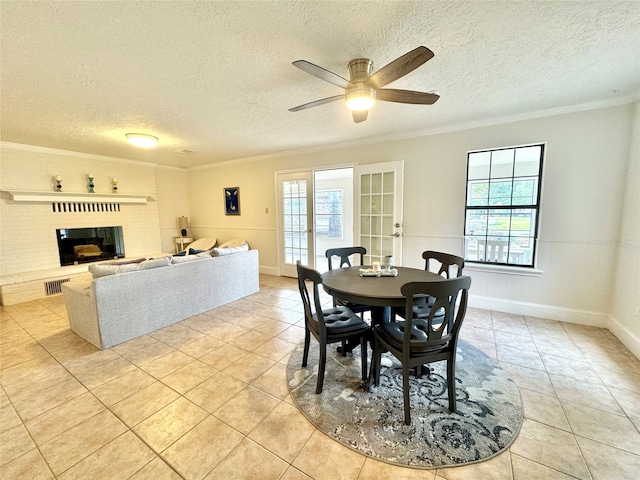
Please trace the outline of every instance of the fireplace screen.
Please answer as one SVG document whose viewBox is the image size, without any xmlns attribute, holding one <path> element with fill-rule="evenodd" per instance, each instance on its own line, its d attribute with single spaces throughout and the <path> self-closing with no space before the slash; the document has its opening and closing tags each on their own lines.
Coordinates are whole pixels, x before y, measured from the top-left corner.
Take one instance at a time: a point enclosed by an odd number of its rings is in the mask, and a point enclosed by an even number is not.
<svg viewBox="0 0 640 480">
<path fill-rule="evenodd" d="M 57 236 L 60 261 L 61 266 L 72 265 L 117 258 L 121 258 L 125 256 L 123 235 L 121 226 L 113 226 L 110 227 L 74 228 L 64 229 L 57 229 Z"/>
</svg>

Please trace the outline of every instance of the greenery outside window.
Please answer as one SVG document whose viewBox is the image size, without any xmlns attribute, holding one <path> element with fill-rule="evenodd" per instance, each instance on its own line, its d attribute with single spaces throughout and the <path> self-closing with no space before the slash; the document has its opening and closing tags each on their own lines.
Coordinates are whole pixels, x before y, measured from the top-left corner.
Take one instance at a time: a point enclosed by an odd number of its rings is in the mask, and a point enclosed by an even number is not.
<svg viewBox="0 0 640 480">
<path fill-rule="evenodd" d="M 317 238 L 343 239 L 343 190 L 317 190 L 315 200 L 315 234 Z"/>
<path fill-rule="evenodd" d="M 465 260 L 469 262 L 527 267 L 534 267 L 538 232 L 540 199 L 540 189 L 544 151 L 544 144 L 536 144 L 523 146 L 468 152 L 465 218 Z"/>
</svg>

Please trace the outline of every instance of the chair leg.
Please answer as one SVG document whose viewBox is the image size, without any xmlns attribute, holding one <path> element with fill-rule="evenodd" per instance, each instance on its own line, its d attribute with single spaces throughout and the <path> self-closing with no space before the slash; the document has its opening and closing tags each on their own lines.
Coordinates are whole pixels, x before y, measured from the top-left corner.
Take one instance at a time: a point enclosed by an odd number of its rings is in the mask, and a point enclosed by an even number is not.
<svg viewBox="0 0 640 480">
<path fill-rule="evenodd" d="M 382 346 L 380 342 L 376 339 L 374 339 L 374 345 L 372 357 L 372 367 L 373 385 L 378 386 L 380 382 L 381 358 L 382 350 Z"/>
<path fill-rule="evenodd" d="M 362 377 L 362 382 L 366 381 L 367 377 L 367 340 L 366 335 L 362 335 L 360 344 L 361 346 L 361 359 L 362 371 L 361 369 Z"/>
<path fill-rule="evenodd" d="M 409 392 L 410 387 L 409 380 L 410 367 L 406 364 L 404 362 L 402 367 L 403 371 L 403 382 L 404 404 L 404 420 L 406 425 L 410 425 L 411 423 L 410 409 Z"/>
<path fill-rule="evenodd" d="M 456 400 L 455 377 L 455 356 L 447 360 L 447 383 L 449 403 L 449 409 L 452 414 L 457 412 Z"/>
<path fill-rule="evenodd" d="M 307 365 L 309 351 L 310 343 L 310 332 L 308 328 L 305 328 L 305 336 L 304 347 L 302 363 L 302 367 L 306 367 Z"/>
<path fill-rule="evenodd" d="M 346 357 L 347 355 L 348 348 L 347 345 L 347 341 L 345 340 L 344 339 L 341 343 L 341 350 L 340 352 L 343 357 Z"/>
<path fill-rule="evenodd" d="M 317 394 L 321 393 L 323 389 L 323 385 L 326 363 L 326 345 L 320 344 L 320 355 L 317 374 L 318 376 L 317 380 L 316 393 Z"/>
</svg>

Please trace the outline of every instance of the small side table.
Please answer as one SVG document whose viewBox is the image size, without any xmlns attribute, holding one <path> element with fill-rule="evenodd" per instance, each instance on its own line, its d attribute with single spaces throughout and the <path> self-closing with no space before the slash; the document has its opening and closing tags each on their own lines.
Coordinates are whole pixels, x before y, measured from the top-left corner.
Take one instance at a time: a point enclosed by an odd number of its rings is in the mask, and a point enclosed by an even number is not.
<svg viewBox="0 0 640 480">
<path fill-rule="evenodd" d="M 185 246 L 193 242 L 194 240 L 193 238 L 189 237 L 175 236 L 177 237 L 174 237 L 176 253 L 178 253 L 184 250 Z"/>
</svg>

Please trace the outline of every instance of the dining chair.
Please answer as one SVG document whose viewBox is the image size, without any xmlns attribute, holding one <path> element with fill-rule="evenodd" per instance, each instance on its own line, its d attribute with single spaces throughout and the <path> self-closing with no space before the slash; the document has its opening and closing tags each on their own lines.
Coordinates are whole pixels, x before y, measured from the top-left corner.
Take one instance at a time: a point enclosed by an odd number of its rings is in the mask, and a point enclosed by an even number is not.
<svg viewBox="0 0 640 480">
<path fill-rule="evenodd" d="M 407 312 L 412 312 L 415 300 L 425 295 L 432 297 L 434 302 L 429 314 L 426 318 L 407 317 L 404 321 L 388 322 L 376 325 L 373 329 L 374 345 L 372 360 L 372 380 L 374 385 L 379 385 L 380 379 L 381 358 L 383 350 L 387 350 L 402 363 L 404 406 L 404 423 L 411 425 L 410 406 L 410 388 L 409 377 L 411 368 L 438 361 L 446 361 L 448 399 L 450 412 L 456 413 L 455 372 L 455 364 L 458 336 L 466 311 L 471 278 L 466 275 L 441 281 L 431 282 L 412 282 L 402 285 L 401 291 L 406 300 L 405 308 Z M 443 319 L 439 323 L 436 318 L 436 312 L 441 312 Z"/>
<path fill-rule="evenodd" d="M 352 247 L 344 247 L 327 249 L 325 255 L 328 261 L 328 269 L 333 271 L 334 258 L 340 258 L 338 268 L 351 267 L 352 265 L 349 257 L 354 255 L 354 260 L 359 257 L 359 265 L 363 265 L 363 259 L 367 252 L 365 247 L 357 246 Z M 334 306 L 342 305 L 348 307 L 356 314 L 360 313 L 361 314 L 371 310 L 371 307 L 367 305 L 357 304 L 334 298 Z"/>
<path fill-rule="evenodd" d="M 297 261 L 298 284 L 304 308 L 305 318 L 305 335 L 302 367 L 307 365 L 311 334 L 315 337 L 319 344 L 320 351 L 318 369 L 318 375 L 316 387 L 316 394 L 322 393 L 327 356 L 327 345 L 334 343 L 359 340 L 361 349 L 362 377 L 363 383 L 367 378 L 367 342 L 370 337 L 371 327 L 347 307 L 343 305 L 337 306 L 323 310 L 319 293 L 319 287 L 322 283 L 322 276 L 315 270 L 301 265 L 300 261 Z M 308 292 L 311 286 L 312 295 Z M 343 356 L 347 353 L 343 350 Z"/>
<path fill-rule="evenodd" d="M 365 247 L 357 246 L 352 247 L 342 247 L 327 249 L 325 255 L 328 261 L 328 269 L 333 270 L 334 259 L 339 258 L 338 268 L 352 267 L 352 264 L 349 257 L 353 255 L 354 261 L 359 257 L 359 265 L 363 265 L 365 256 L 367 251 Z M 370 311 L 371 307 L 367 305 L 359 304 L 341 300 L 334 297 L 333 303 L 334 307 L 337 306 L 342 305 L 347 307 L 357 314 L 364 320 L 364 313 Z M 347 354 L 348 348 L 345 341 L 339 350 L 343 356 Z"/>
<path fill-rule="evenodd" d="M 462 276 L 465 263 L 463 258 L 455 255 L 442 252 L 432 251 L 429 250 L 422 253 L 422 258 L 425 259 L 425 270 L 434 272 L 448 279 L 453 277 L 455 270 L 455 277 Z M 433 297 L 424 297 L 426 298 L 417 299 L 414 303 L 413 311 L 414 317 L 423 318 L 427 318 L 434 303 Z M 394 310 L 394 314 L 398 315 L 405 319 L 405 312 L 404 308 L 399 308 Z M 441 311 L 435 315 L 438 319 L 442 318 Z M 432 266 L 435 264 L 433 271 Z"/>
</svg>

